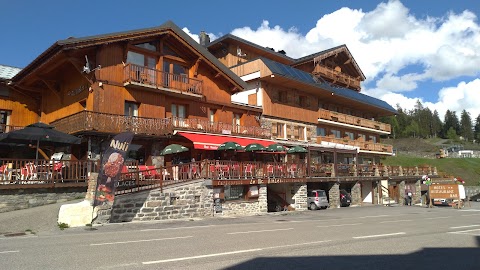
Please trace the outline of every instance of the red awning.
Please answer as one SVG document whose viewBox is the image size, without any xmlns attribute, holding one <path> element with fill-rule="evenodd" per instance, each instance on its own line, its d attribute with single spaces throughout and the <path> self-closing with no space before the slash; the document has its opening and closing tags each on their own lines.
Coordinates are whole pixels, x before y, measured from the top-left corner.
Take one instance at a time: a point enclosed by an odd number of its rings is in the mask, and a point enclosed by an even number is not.
<svg viewBox="0 0 480 270">
<path fill-rule="evenodd" d="M 274 141 L 266 139 L 250 138 L 224 135 L 210 134 L 198 133 L 182 132 L 178 132 L 178 134 L 184 137 L 193 142 L 195 149 L 214 150 L 218 148 L 220 144 L 230 141 L 236 142 L 243 147 L 249 144 L 254 143 L 258 143 L 266 147 L 271 144 L 275 143 Z"/>
</svg>

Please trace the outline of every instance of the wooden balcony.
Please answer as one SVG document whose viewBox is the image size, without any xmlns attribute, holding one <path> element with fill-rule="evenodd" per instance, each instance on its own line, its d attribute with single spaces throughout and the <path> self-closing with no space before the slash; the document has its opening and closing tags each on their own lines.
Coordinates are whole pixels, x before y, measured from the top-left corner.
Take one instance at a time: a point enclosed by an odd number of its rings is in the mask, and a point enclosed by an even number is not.
<svg viewBox="0 0 480 270">
<path fill-rule="evenodd" d="M 271 134 L 271 130 L 267 128 L 256 127 L 252 126 L 233 126 L 235 125 L 219 122 L 210 122 L 206 120 L 194 118 L 149 118 L 100 113 L 89 111 L 83 111 L 55 121 L 50 124 L 59 130 L 71 134 L 88 131 L 95 131 L 103 133 L 119 133 L 127 131 L 133 132 L 136 134 L 160 136 L 167 134 L 172 134 L 174 130 L 184 130 L 205 132 L 210 133 L 246 136 L 251 136 L 259 138 L 270 138 Z"/>
<path fill-rule="evenodd" d="M 390 155 L 393 151 L 393 146 L 388 144 L 376 143 L 369 141 L 351 140 L 343 138 L 336 138 L 328 136 L 321 136 L 317 137 L 317 143 L 325 142 L 329 142 L 348 145 L 360 147 L 360 150 L 372 151 L 386 153 L 390 153 Z"/>
<path fill-rule="evenodd" d="M 336 70 L 323 65 L 317 63 L 314 68 L 313 75 L 320 76 L 324 77 L 327 81 L 331 81 L 335 84 L 347 87 L 348 88 L 354 89 L 358 91 L 361 89 L 360 82 L 359 80 L 355 78 Z"/>
<path fill-rule="evenodd" d="M 133 64 L 127 64 L 124 68 L 124 78 L 123 82 L 125 86 L 131 85 L 162 90 L 196 96 L 203 96 L 203 82 L 195 78 L 187 77 L 187 74 L 175 74 L 163 72 L 159 70 Z"/>
<path fill-rule="evenodd" d="M 336 122 L 346 124 L 363 127 L 390 133 L 391 131 L 391 126 L 388 124 L 376 121 L 363 118 L 336 112 L 323 109 L 319 109 L 319 118 L 322 119 Z"/>
<path fill-rule="evenodd" d="M 11 131 L 22 129 L 25 127 L 23 126 L 16 126 L 10 125 L 0 124 L 0 133 L 7 133 Z"/>
</svg>

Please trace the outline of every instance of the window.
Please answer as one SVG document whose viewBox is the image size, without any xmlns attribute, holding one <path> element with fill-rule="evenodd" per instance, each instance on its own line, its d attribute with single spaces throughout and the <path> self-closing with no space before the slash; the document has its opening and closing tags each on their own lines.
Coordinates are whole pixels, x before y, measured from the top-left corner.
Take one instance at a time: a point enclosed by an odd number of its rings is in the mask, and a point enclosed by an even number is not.
<svg viewBox="0 0 480 270">
<path fill-rule="evenodd" d="M 173 104 L 171 104 L 171 108 L 172 118 L 174 125 L 182 127 L 188 127 L 188 122 L 187 124 L 185 120 L 187 117 L 187 110 L 185 105 Z"/>
<path fill-rule="evenodd" d="M 213 124 L 215 121 L 215 116 L 216 110 L 214 109 L 209 109 L 208 117 L 210 124 Z"/>
<path fill-rule="evenodd" d="M 164 60 L 163 65 L 164 86 L 170 86 L 172 81 L 188 82 L 187 69 L 187 68 L 180 64 L 176 62 Z"/>
<path fill-rule="evenodd" d="M 308 107 L 306 108 L 310 107 L 310 102 L 308 98 L 309 97 L 304 96 L 300 96 L 299 99 L 301 108 L 302 107 Z"/>
<path fill-rule="evenodd" d="M 156 83 L 156 70 L 155 72 L 157 62 L 157 58 L 139 53 L 138 52 L 128 51 L 127 56 L 127 63 L 133 64 L 137 66 L 130 67 L 131 74 L 130 75 L 132 80 L 143 83 L 154 84 Z"/>
<path fill-rule="evenodd" d="M 132 116 L 137 117 L 138 115 L 138 104 L 130 101 L 125 101 L 124 110 L 124 115 L 127 116 Z"/>
<path fill-rule="evenodd" d="M 233 118 L 233 131 L 237 133 L 240 133 L 241 118 L 241 114 L 234 113 Z"/>
<path fill-rule="evenodd" d="M 224 192 L 225 200 L 232 200 L 243 199 L 245 196 L 245 186 L 241 185 L 238 186 L 226 185 L 224 189 Z"/>
<path fill-rule="evenodd" d="M 373 142 L 374 143 L 378 142 L 377 141 L 377 140 L 376 136 L 372 135 L 369 135 L 369 140 Z"/>
<path fill-rule="evenodd" d="M 277 124 L 277 138 L 285 138 L 285 124 L 281 123 L 277 123 L 276 126 Z"/>
<path fill-rule="evenodd" d="M 317 127 L 317 133 L 316 131 L 317 136 L 326 136 L 326 132 L 325 128 Z"/>
<path fill-rule="evenodd" d="M 358 136 L 358 140 L 362 141 L 366 141 L 366 137 L 365 134 L 360 134 L 359 132 Z"/>
<path fill-rule="evenodd" d="M 354 133 L 352 132 L 345 132 L 345 137 L 347 137 L 351 140 L 354 140 Z"/>
<path fill-rule="evenodd" d="M 330 132 L 333 136 L 334 135 L 335 138 L 341 138 L 341 132 L 338 130 L 332 130 L 334 129 L 330 130 Z"/>
<path fill-rule="evenodd" d="M 303 126 L 297 126 L 296 128 L 297 136 L 298 140 L 300 140 L 304 141 L 305 139 L 305 127 Z"/>
<path fill-rule="evenodd" d="M 156 51 L 156 44 L 153 42 L 147 42 L 145 43 L 137 44 L 134 46 L 145 49 L 152 51 Z"/>
<path fill-rule="evenodd" d="M 9 124 L 10 116 L 11 112 L 9 111 L 4 110 L 0 110 L 0 133 L 6 132 L 10 131 L 6 129 L 8 128 L 7 125 Z"/>
</svg>

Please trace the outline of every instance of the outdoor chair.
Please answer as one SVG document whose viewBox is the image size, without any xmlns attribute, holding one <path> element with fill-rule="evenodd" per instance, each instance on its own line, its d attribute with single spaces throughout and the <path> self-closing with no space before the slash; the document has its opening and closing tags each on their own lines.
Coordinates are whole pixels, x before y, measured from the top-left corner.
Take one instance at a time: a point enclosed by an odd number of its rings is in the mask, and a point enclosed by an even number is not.
<svg viewBox="0 0 480 270">
<path fill-rule="evenodd" d="M 251 178 L 252 176 L 253 178 L 253 165 L 251 164 L 247 164 L 245 167 L 245 173 L 244 175 L 246 179 L 249 174 Z"/>
</svg>

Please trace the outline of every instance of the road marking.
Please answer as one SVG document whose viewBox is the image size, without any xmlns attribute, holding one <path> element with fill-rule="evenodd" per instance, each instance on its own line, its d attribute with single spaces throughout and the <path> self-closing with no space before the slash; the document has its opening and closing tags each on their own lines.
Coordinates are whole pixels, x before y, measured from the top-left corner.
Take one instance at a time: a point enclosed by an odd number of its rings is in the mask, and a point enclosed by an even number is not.
<svg viewBox="0 0 480 270">
<path fill-rule="evenodd" d="M 267 230 L 251 231 L 242 232 L 238 232 L 226 233 L 230 235 L 239 234 L 244 234 L 253 233 L 268 232 L 281 231 L 292 230 L 295 228 L 287 228 L 283 229 L 279 229 Z"/>
<path fill-rule="evenodd" d="M 479 231 L 480 233 L 480 229 L 473 229 L 471 230 L 458 231 L 454 232 L 449 232 L 447 233 L 457 234 L 461 234 L 470 232 Z"/>
<path fill-rule="evenodd" d="M 188 260 L 199 259 L 213 257 L 229 255 L 238 254 L 242 253 L 257 252 L 270 249 L 273 249 L 289 247 L 300 246 L 316 244 L 329 242 L 332 240 L 322 240 L 324 241 L 319 241 L 303 243 L 286 245 L 268 247 L 253 249 L 228 252 L 202 255 L 187 257 L 169 259 L 154 261 L 141 262 L 145 265 L 161 263 L 172 262 Z"/>
<path fill-rule="evenodd" d="M 425 218 L 426 219 L 431 220 L 436 219 L 440 219 L 451 218 L 448 216 L 444 217 L 439 217 Z"/>
<path fill-rule="evenodd" d="M 206 228 L 216 226 L 214 225 L 202 225 L 204 226 L 199 226 L 181 227 L 170 228 L 154 229 L 148 229 L 138 230 L 141 231 L 160 231 L 171 230 L 188 229 L 202 228 Z"/>
<path fill-rule="evenodd" d="M 12 253 L 16 253 L 21 252 L 19 250 L 15 250 L 13 251 L 0 251 L 0 254 Z"/>
<path fill-rule="evenodd" d="M 391 215 L 379 215 L 375 216 L 371 216 L 357 217 L 360 218 L 369 218 L 384 217 L 388 217 Z"/>
<path fill-rule="evenodd" d="M 379 223 L 393 223 L 407 221 L 413 221 L 411 220 L 393 220 L 389 221 L 383 221 Z"/>
<path fill-rule="evenodd" d="M 320 241 L 310 242 L 305 243 L 293 244 L 277 246 L 261 248 L 261 250 L 272 249 L 288 247 L 301 246 L 306 245 L 310 245 L 315 244 L 324 243 L 332 241 L 333 240 L 324 240 Z"/>
<path fill-rule="evenodd" d="M 465 215 L 460 215 L 463 216 L 479 216 L 480 214 L 467 214 Z"/>
<path fill-rule="evenodd" d="M 348 226 L 361 225 L 364 223 L 354 223 L 352 224 L 344 224 L 332 225 L 316 226 L 320 228 L 329 227 L 335 227 Z"/>
<path fill-rule="evenodd" d="M 187 257 L 170 259 L 160 260 L 156 261 L 152 261 L 142 262 L 144 265 L 160 263 L 171 262 L 181 261 L 188 260 L 205 258 L 212 257 L 229 255 L 236 254 L 252 252 L 260 251 L 263 249 L 251 249 L 247 250 L 243 250 L 228 252 L 219 253 L 202 255 L 196 256 Z"/>
<path fill-rule="evenodd" d="M 464 226 L 460 226 L 454 227 L 450 227 L 450 229 L 456 229 L 463 228 L 476 227 L 480 226 L 480 225 L 468 225 Z"/>
<path fill-rule="evenodd" d="M 403 235 L 407 233 L 403 232 L 397 232 L 399 233 L 384 234 L 374 235 L 362 236 L 354 237 L 352 238 L 357 239 L 372 238 L 379 237 L 389 236 L 398 235 Z"/>
<path fill-rule="evenodd" d="M 145 242 L 160 241 L 171 240 L 180 239 L 184 239 L 194 237 L 192 236 L 186 236 L 182 237 L 164 238 L 156 239 L 138 240 L 130 241 L 114 242 L 104 243 L 90 244 L 90 246 L 97 246 L 110 245 L 121 244 L 134 243 Z"/>
<path fill-rule="evenodd" d="M 471 212 L 469 211 L 476 212 L 480 211 L 480 209 L 463 209 L 459 211 Z"/>
</svg>

